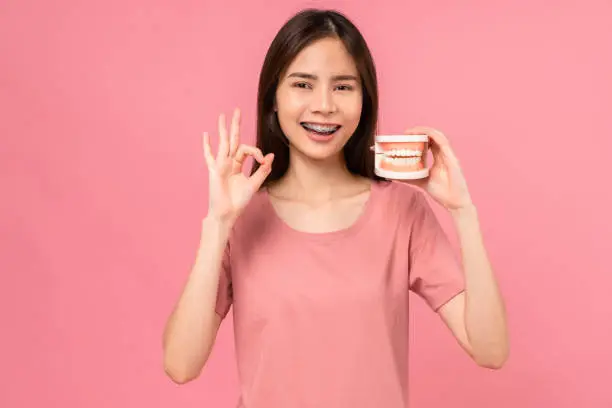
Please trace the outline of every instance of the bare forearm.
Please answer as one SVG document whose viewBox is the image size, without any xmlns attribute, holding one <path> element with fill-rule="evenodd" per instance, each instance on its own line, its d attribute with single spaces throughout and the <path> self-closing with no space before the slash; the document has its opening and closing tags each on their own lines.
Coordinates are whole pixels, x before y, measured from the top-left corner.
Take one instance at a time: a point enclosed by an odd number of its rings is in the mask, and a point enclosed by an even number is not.
<svg viewBox="0 0 612 408">
<path fill-rule="evenodd" d="M 479 224 L 477 212 L 473 206 L 452 213 L 460 243 L 466 283 L 465 304 L 465 327 L 473 357 L 483 365 L 496 367 L 502 365 L 506 360 L 509 348 L 505 309 L 504 303 L 485 248 Z"/>
<path fill-rule="evenodd" d="M 197 377 L 208 358 L 216 336 L 219 320 L 215 312 L 216 297 L 222 261 L 229 234 L 229 228 L 213 219 L 208 218 L 203 221 L 201 239 L 194 265 L 181 295 L 167 323 L 163 338 L 164 354 L 164 363 L 166 371 L 171 378 L 178 382 L 185 382 Z"/>
</svg>

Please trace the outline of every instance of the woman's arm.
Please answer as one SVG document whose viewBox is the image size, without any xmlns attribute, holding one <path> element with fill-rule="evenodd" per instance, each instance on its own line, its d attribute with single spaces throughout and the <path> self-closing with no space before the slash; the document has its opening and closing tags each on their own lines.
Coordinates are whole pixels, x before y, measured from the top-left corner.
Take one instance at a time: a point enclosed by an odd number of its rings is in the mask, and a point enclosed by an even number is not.
<svg viewBox="0 0 612 408">
<path fill-rule="evenodd" d="M 439 315 L 451 330 L 459 342 L 478 364 L 485 367 L 496 369 L 501 367 L 507 359 L 509 352 L 509 344 L 505 308 L 492 268 L 489 262 L 480 229 L 477 212 L 473 205 L 451 212 L 459 239 L 466 286 L 465 291 L 452 299 L 438 310 Z"/>
<path fill-rule="evenodd" d="M 202 230 L 201 239 L 194 265 L 181 295 L 166 325 L 163 337 L 164 367 L 167 374 L 172 380 L 178 383 L 185 383 L 198 377 L 211 352 L 221 320 L 215 311 L 217 295 L 223 256 L 228 240 L 230 228 L 223 223 L 212 218 L 205 218 L 202 224 Z"/>
<path fill-rule="evenodd" d="M 439 314 L 452 331 L 459 342 L 478 364 L 486 367 L 499 368 L 504 364 L 509 353 L 509 343 L 506 324 L 505 308 L 488 257 L 481 234 L 477 212 L 468 190 L 467 184 L 458 160 L 445 135 L 438 130 L 429 127 L 417 126 L 406 131 L 407 134 L 425 134 L 429 136 L 430 146 L 434 161 L 429 171 L 429 177 L 415 183 L 428 192 L 433 199 L 450 211 L 459 237 L 465 282 L 465 291 L 453 298 L 437 310 Z"/>
</svg>

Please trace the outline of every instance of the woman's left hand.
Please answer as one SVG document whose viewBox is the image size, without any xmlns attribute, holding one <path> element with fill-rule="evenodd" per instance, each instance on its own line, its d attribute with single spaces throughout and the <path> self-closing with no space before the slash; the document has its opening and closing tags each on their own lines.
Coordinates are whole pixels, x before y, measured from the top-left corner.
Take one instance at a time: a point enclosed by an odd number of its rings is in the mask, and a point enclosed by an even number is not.
<svg viewBox="0 0 612 408">
<path fill-rule="evenodd" d="M 405 134 L 425 134 L 430 138 L 429 147 L 432 153 L 434 162 L 430 168 L 429 175 L 426 179 L 406 181 L 409 183 L 414 184 L 422 188 L 426 191 L 440 204 L 449 210 L 453 211 L 468 207 L 472 205 L 472 201 L 468 189 L 466 181 L 464 177 L 457 158 L 454 153 L 446 136 L 441 132 L 435 129 L 426 127 L 419 126 L 405 130 Z"/>
</svg>

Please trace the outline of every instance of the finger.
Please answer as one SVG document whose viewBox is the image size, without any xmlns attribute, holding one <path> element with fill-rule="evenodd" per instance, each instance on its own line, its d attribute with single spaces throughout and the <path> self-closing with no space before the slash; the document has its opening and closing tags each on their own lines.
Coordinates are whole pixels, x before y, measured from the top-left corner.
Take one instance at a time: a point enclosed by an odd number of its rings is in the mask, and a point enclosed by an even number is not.
<svg viewBox="0 0 612 408">
<path fill-rule="evenodd" d="M 433 131 L 430 135 L 430 139 L 433 141 L 432 146 L 432 151 L 436 159 L 442 160 L 452 167 L 459 167 L 459 162 L 449 141 L 443 133 L 439 131 Z"/>
<path fill-rule="evenodd" d="M 422 126 L 416 126 L 406 130 L 405 134 L 423 134 L 428 136 L 430 141 L 429 146 L 435 159 L 437 157 L 441 158 L 442 154 L 450 159 L 454 158 L 454 153 L 447 137 L 440 131 L 436 129 L 430 127 Z"/>
<path fill-rule="evenodd" d="M 245 145 L 240 145 L 237 150 L 236 154 L 233 159 L 233 172 L 235 173 L 241 170 L 247 157 L 251 156 L 261 164 L 263 164 L 264 160 L 264 156 L 262 152 L 259 148 L 251 146 Z"/>
<path fill-rule="evenodd" d="M 444 151 L 450 149 L 450 143 L 446 136 L 441 132 L 435 129 L 429 129 L 428 133 L 427 133 L 434 143 L 438 146 Z"/>
<path fill-rule="evenodd" d="M 235 109 L 231 125 L 230 134 L 230 138 L 229 157 L 233 157 L 236 153 L 240 143 L 239 140 L 240 123 L 241 119 L 241 113 L 239 109 Z"/>
<path fill-rule="evenodd" d="M 422 126 L 416 126 L 406 130 L 404 134 L 415 135 L 426 135 L 433 139 L 440 145 L 444 145 L 449 144 L 448 140 L 443 133 L 436 129 L 430 127 Z"/>
<path fill-rule="evenodd" d="M 203 149 L 206 162 L 208 167 L 213 167 L 215 163 L 215 161 L 211 150 L 210 143 L 210 138 L 208 134 L 208 132 L 203 132 Z"/>
<path fill-rule="evenodd" d="M 274 153 L 269 153 L 271 154 L 266 155 L 264 159 L 259 167 L 254 174 L 249 177 L 249 182 L 254 192 L 259 189 L 267 177 L 270 173 L 272 168 L 272 163 L 274 159 Z"/>
<path fill-rule="evenodd" d="M 260 149 L 256 147 L 247 145 L 240 145 L 234 159 L 238 162 L 243 162 L 247 156 L 251 156 L 255 158 L 259 163 L 263 163 L 264 159 L 264 155 Z"/>
<path fill-rule="evenodd" d="M 227 157 L 229 152 L 229 146 L 228 135 L 226 125 L 225 113 L 224 115 L 223 113 L 219 115 L 218 124 L 219 140 L 219 144 L 217 156 L 218 159 Z"/>
</svg>

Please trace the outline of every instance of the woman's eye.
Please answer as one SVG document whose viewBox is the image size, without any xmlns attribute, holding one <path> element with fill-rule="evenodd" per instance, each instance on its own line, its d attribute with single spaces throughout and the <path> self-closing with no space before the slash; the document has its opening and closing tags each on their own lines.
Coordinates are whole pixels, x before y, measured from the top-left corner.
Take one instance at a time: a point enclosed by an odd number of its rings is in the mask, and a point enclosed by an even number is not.
<svg viewBox="0 0 612 408">
<path fill-rule="evenodd" d="M 353 89 L 353 87 L 349 85 L 339 85 L 338 84 L 337 89 L 345 91 L 349 91 Z"/>
<path fill-rule="evenodd" d="M 304 89 L 311 89 L 312 87 L 309 83 L 305 82 L 297 82 L 293 84 L 293 87 Z M 350 85 L 338 85 L 334 88 L 337 90 L 344 91 L 350 91 L 354 89 L 354 87 Z"/>
</svg>

